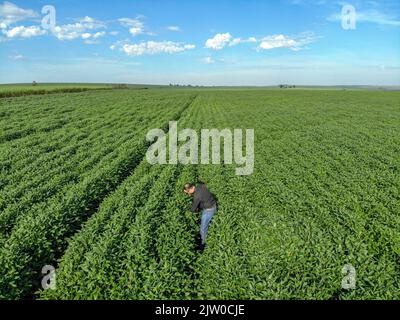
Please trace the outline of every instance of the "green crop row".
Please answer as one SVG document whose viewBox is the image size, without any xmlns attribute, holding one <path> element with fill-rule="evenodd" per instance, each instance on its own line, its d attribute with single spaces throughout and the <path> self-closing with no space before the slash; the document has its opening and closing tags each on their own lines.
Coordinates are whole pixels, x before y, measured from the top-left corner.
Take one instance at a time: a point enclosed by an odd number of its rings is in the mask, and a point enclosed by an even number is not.
<svg viewBox="0 0 400 320">
<path fill-rule="evenodd" d="M 33 126 L 40 129 L 44 123 L 62 120 L 59 114 L 63 109 L 80 128 L 72 134 L 63 130 L 74 126 L 69 123 L 55 131 L 54 140 L 39 130 L 3 143 L 0 155 L 8 163 L 1 168 L 6 182 L 0 186 L 5 195 L 0 214 L 0 229 L 7 231 L 1 242 L 0 269 L 5 271 L 0 280 L 0 298 L 23 298 L 38 290 L 37 296 L 42 299 L 361 299 L 400 299 L 400 181 L 399 176 L 400 114 L 398 106 L 399 93 L 394 92 L 332 91 L 220 90 L 184 91 L 148 90 L 93 93 L 92 101 L 85 106 L 55 108 L 36 101 L 39 112 Z M 235 176 L 235 165 L 150 166 L 144 158 L 145 147 L 144 136 L 149 129 L 160 127 L 166 129 L 169 120 L 179 119 L 179 129 L 192 128 L 200 134 L 201 129 L 255 129 L 255 169 L 251 176 Z M 189 213 L 190 199 L 182 194 L 182 185 L 190 181 L 204 181 L 218 199 L 219 209 L 211 225 L 205 251 L 202 255 L 194 250 L 199 230 L 199 215 Z M 29 108 L 17 105 L 26 98 L 17 98 L 8 109 L 0 105 L 0 112 L 14 121 L 16 131 L 29 129 Z M 56 266 L 56 290 L 40 290 L 41 268 L 48 264 Z M 350 264 L 356 271 L 356 288 L 348 291 L 342 287 L 343 267 Z M 39 191 L 34 190 L 34 184 L 40 184 Z M 95 110 L 103 111 L 102 118 Z M 76 103 L 85 100 L 80 96 Z"/>
<path fill-rule="evenodd" d="M 291 99 L 302 98 L 296 94 L 285 99 L 287 104 L 276 105 L 274 98 L 249 105 L 250 99 L 227 100 L 225 95 L 212 95 L 202 103 L 210 125 L 221 129 L 227 127 L 253 127 L 256 131 L 256 168 L 253 176 L 212 182 L 218 176 L 232 176 L 231 169 L 220 175 L 207 167 L 199 171 L 203 180 L 209 179 L 220 196 L 221 209 L 210 234 L 209 248 L 199 261 L 199 291 L 202 298 L 235 299 L 399 299 L 399 238 L 394 231 L 400 228 L 398 198 L 399 180 L 392 170 L 397 167 L 396 153 L 382 146 L 382 142 L 392 144 L 397 139 L 395 126 L 399 121 L 399 114 L 393 119 L 394 96 L 378 96 L 380 104 L 374 104 L 359 93 L 348 94 L 347 100 L 337 105 L 337 93 L 332 92 L 323 97 L 318 96 L 318 106 L 324 106 L 323 112 L 310 113 L 316 108 Z M 342 267 L 352 263 L 357 273 L 356 290 L 342 290 Z M 253 112 L 247 115 L 249 107 Z M 230 194 L 233 189 L 236 196 Z"/>
<path fill-rule="evenodd" d="M 194 179 L 192 167 L 181 168 L 173 166 L 160 166 L 150 167 L 145 160 L 130 178 L 113 194 L 106 200 L 101 208 L 70 243 L 57 271 L 57 290 L 41 291 L 41 299 L 127 299 L 170 298 L 177 299 L 188 298 L 193 295 L 193 271 L 191 267 L 195 258 L 194 250 L 195 240 L 195 216 L 186 212 L 189 205 L 181 190 L 183 184 Z M 188 119 L 193 120 L 193 106 L 181 115 L 181 124 L 189 124 Z M 141 180 L 137 183 L 139 174 L 142 174 L 148 186 L 141 185 Z"/>
<path fill-rule="evenodd" d="M 72 121 L 69 126 L 61 130 L 50 137 L 45 135 L 43 141 L 36 135 L 29 136 L 16 142 L 1 145 L 0 149 L 1 165 L 1 190 L 6 186 L 13 191 L 21 181 L 34 185 L 33 178 L 37 177 L 43 180 L 37 182 L 39 185 L 44 180 L 50 179 L 45 175 L 55 176 L 50 171 L 63 169 L 66 166 L 74 166 L 74 158 L 87 158 L 92 152 L 91 145 L 96 145 L 96 140 L 102 139 L 105 146 L 109 145 L 105 139 L 109 137 L 111 144 L 116 143 L 119 139 L 124 140 L 131 139 L 130 135 L 134 135 L 137 128 L 156 117 L 161 117 L 169 118 L 174 108 L 173 106 L 169 107 L 168 103 L 158 106 L 154 106 L 132 108 L 132 103 L 129 105 L 121 104 L 115 106 L 112 113 L 106 115 L 107 118 L 97 117 L 89 123 L 84 118 L 85 126 L 80 122 Z M 155 115 L 151 116 L 145 116 L 151 107 Z M 177 104 L 183 104 L 185 100 L 181 100 Z M 10 197 L 18 201 L 14 194 Z M 89 114 L 85 117 L 94 117 Z M 28 176 L 28 180 L 23 178 Z"/>
<path fill-rule="evenodd" d="M 167 108 L 166 118 L 159 118 L 162 113 L 150 117 L 151 121 L 142 122 L 142 126 L 133 131 L 135 138 L 126 141 L 103 158 L 94 169 L 85 173 L 78 183 L 72 185 L 68 189 L 45 201 L 32 206 L 22 217 L 18 219 L 8 238 L 4 240 L 0 253 L 0 265 L 2 270 L 7 270 L 0 282 L 0 297 L 5 298 L 20 298 L 29 295 L 33 289 L 38 288 L 39 284 L 41 267 L 46 264 L 55 264 L 57 259 L 61 256 L 66 246 L 68 237 L 72 236 L 79 228 L 82 223 L 95 211 L 104 197 L 115 189 L 119 184 L 135 167 L 143 159 L 146 148 L 144 139 L 147 129 L 146 125 L 152 127 L 166 127 L 169 120 L 178 118 L 191 102 L 189 98 L 184 103 L 171 108 Z M 97 144 L 102 143 L 100 139 Z M 136 114 L 140 117 L 140 113 Z"/>
<path fill-rule="evenodd" d="M 10 183 L 3 189 L 2 196 L 2 204 L 8 205 L 0 217 L 0 231 L 3 227 L 9 230 L 13 227 L 15 219 L 23 216 L 25 212 L 38 202 L 45 201 L 57 193 L 65 193 L 71 185 L 77 183 L 86 175 L 90 175 L 97 170 L 96 164 L 106 155 L 121 146 L 125 141 L 134 140 L 138 133 L 138 124 L 133 122 L 132 127 L 126 126 L 121 122 L 120 127 L 112 128 L 108 130 L 101 129 L 92 133 L 89 141 L 82 140 L 75 146 L 70 146 L 67 154 L 56 161 L 43 160 L 39 158 L 39 162 L 32 164 L 25 174 L 24 170 L 17 171 L 18 176 L 9 175 Z M 159 113 L 158 115 L 165 119 L 168 119 L 168 114 Z M 56 172 L 50 170 L 53 168 L 57 169 Z M 167 109 L 170 115 L 172 109 Z M 59 175 L 54 174 L 60 171 Z M 150 117 L 147 121 L 151 121 Z"/>
<path fill-rule="evenodd" d="M 134 219 L 137 211 L 146 201 L 150 188 L 161 171 L 161 167 L 153 168 L 144 161 L 135 171 L 133 175 L 126 180 L 117 190 L 104 201 L 95 215 L 84 224 L 81 231 L 72 238 L 59 266 L 57 280 L 57 290 L 51 290 L 42 292 L 42 298 L 49 299 L 76 299 L 93 297 L 95 296 L 82 293 L 87 290 L 87 282 L 85 285 L 83 280 L 88 273 L 93 269 L 90 266 L 85 268 L 84 265 L 91 262 L 85 258 L 92 251 L 94 242 L 99 243 L 103 242 L 103 245 L 98 247 L 97 251 L 100 252 L 101 248 L 107 248 L 110 242 L 114 241 L 122 247 L 125 243 L 124 238 L 120 237 L 121 233 L 126 230 Z M 102 271 L 97 277 L 108 276 Z M 108 240 L 105 235 L 112 234 Z"/>
<path fill-rule="evenodd" d="M 33 95 L 46 95 L 50 94 L 71 93 L 76 93 L 97 90 L 95 91 L 106 90 L 111 90 L 111 88 L 58 88 L 54 89 L 40 89 L 20 90 L 4 91 L 0 91 L 0 98 L 4 98 L 17 97 Z"/>
<path fill-rule="evenodd" d="M 399 297 L 399 237 L 395 230 L 399 229 L 398 180 L 391 170 L 398 166 L 395 153 L 379 143 L 385 137 L 390 144 L 396 140 L 396 120 L 389 116 L 393 106 L 390 97 L 374 97 L 383 103 L 387 98 L 387 110 L 377 117 L 373 103 L 369 105 L 356 93 L 350 93 L 351 103 L 336 105 L 337 93 L 327 93 L 314 97 L 312 93 L 282 95 L 275 92 L 239 93 L 213 92 L 201 94 L 181 118 L 180 127 L 196 129 L 200 133 L 201 128 L 254 128 L 256 132 L 256 166 L 254 174 L 248 177 L 235 177 L 234 166 L 186 166 L 178 175 L 173 167 L 165 168 L 157 181 L 151 182 L 145 191 L 148 195 L 145 201 L 136 202 L 140 190 L 121 191 L 109 197 L 114 209 L 107 208 L 107 215 L 99 211 L 99 217 L 111 217 L 110 221 L 103 220 L 106 227 L 100 231 L 85 227 L 72 242 L 57 271 L 57 290 L 41 291 L 41 298 L 48 299 L 295 299 L 394 299 Z M 186 212 L 190 205 L 180 191 L 186 181 L 206 181 L 209 188 L 218 196 L 219 210 L 210 228 L 207 249 L 202 256 L 194 251 L 195 238 L 198 232 L 197 216 Z M 342 288 L 342 268 L 348 264 L 354 265 L 357 273 L 357 288 L 351 292 Z M 81 237 L 86 237 L 85 251 L 78 255 Z M 124 201 L 117 203 L 123 192 L 125 199 L 132 199 L 131 205 L 127 207 Z M 306 96 L 315 100 L 309 107 L 302 102 Z M 364 124 L 373 118 L 376 128 L 366 128 Z M 376 150 L 377 157 L 371 157 L 370 150 Z M 171 179 L 176 182 L 171 190 Z"/>
</svg>

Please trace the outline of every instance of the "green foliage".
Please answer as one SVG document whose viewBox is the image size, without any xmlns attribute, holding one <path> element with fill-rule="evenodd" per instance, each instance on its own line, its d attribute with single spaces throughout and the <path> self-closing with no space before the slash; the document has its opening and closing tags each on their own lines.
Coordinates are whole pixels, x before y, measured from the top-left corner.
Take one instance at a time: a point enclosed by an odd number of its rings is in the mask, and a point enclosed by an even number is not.
<svg viewBox="0 0 400 320">
<path fill-rule="evenodd" d="M 3 98 L 19 97 L 23 96 L 38 95 L 57 94 L 64 93 L 76 93 L 88 91 L 93 90 L 111 90 L 112 86 L 108 85 L 84 84 L 39 84 L 34 82 L 30 85 L 24 84 L 4 85 L 0 85 L 0 99 Z"/>
<path fill-rule="evenodd" d="M 66 248 L 68 238 L 78 230 L 83 222 L 95 212 L 104 198 L 115 190 L 120 183 L 124 180 L 143 159 L 146 149 L 145 136 L 149 127 L 166 127 L 169 120 L 178 117 L 190 102 L 191 96 L 185 95 L 157 100 L 157 96 L 152 98 L 148 109 L 146 101 L 140 100 L 140 105 L 135 108 L 132 99 L 129 104 L 124 104 L 124 99 L 117 100 L 121 93 L 115 92 L 111 98 L 114 103 L 114 108 L 120 112 L 115 127 L 102 126 L 102 132 L 110 131 L 115 136 L 125 140 L 120 145 L 112 140 L 108 143 L 113 147 L 102 157 L 98 157 L 98 163 L 90 169 L 76 173 L 75 181 L 70 181 L 67 188 L 62 178 L 49 181 L 51 185 L 47 188 L 31 192 L 37 197 L 29 204 L 24 206 L 25 201 L 18 201 L 16 206 L 7 201 L 7 193 L 3 203 L 5 210 L 1 213 L 3 238 L 1 238 L 2 246 L 0 250 L 0 268 L 5 271 L 0 281 L 0 298 L 21 298 L 28 294 L 35 288 L 39 288 L 40 272 L 42 267 L 47 264 L 55 264 Z M 103 146 L 98 151 L 103 152 L 107 148 L 101 134 L 93 145 L 91 151 L 95 151 L 97 146 Z M 131 127 L 129 132 L 124 128 L 125 116 L 134 117 L 126 113 L 133 113 L 138 120 L 126 124 Z M 40 178 L 42 164 L 38 161 L 36 169 L 33 173 L 33 178 Z M 12 190 L 15 185 L 12 179 L 3 188 Z M 25 192 L 35 186 L 22 185 Z M 28 135 L 28 139 L 35 139 L 35 135 Z M 9 166 L 7 171 L 13 171 L 13 166 Z M 154 110 L 149 115 L 149 108 Z M 61 176 L 68 167 L 61 171 Z M 172 107 L 172 102 L 178 104 Z M 52 163 L 55 168 L 58 163 Z M 48 117 L 52 117 L 51 111 Z M 97 96 L 93 95 L 95 101 Z M 138 98 L 133 94 L 134 99 Z"/>
<path fill-rule="evenodd" d="M 399 165 L 400 125 L 399 92 L 283 90 L 193 90 L 153 89 L 100 91 L 69 95 L 65 94 L 4 99 L 0 100 L 0 246 L 0 299 L 30 298 L 34 292 L 42 299 L 338 299 L 400 299 L 400 184 Z M 203 128 L 254 128 L 256 160 L 254 174 L 246 177 L 235 177 L 235 166 L 149 166 L 144 157 L 146 150 L 145 135 L 151 128 L 168 128 L 168 120 L 179 119 L 179 129 L 192 128 L 199 131 Z M 181 193 L 183 183 L 204 180 L 219 200 L 219 210 L 210 227 L 207 250 L 202 255 L 195 251 L 195 241 L 199 231 L 199 216 L 188 212 L 190 200 Z M 56 290 L 40 290 L 41 269 L 46 263 L 57 266 Z M 351 263 L 357 271 L 356 290 L 342 290 L 342 267 Z"/>
</svg>

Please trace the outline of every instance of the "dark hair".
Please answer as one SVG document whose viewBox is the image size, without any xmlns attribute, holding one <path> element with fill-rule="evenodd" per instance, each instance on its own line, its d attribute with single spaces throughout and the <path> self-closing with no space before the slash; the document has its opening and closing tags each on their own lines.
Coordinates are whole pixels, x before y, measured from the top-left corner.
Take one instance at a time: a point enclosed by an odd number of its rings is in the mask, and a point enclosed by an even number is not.
<svg viewBox="0 0 400 320">
<path fill-rule="evenodd" d="M 192 183 L 188 183 L 184 185 L 183 190 L 184 191 L 186 191 L 196 186 Z"/>
</svg>

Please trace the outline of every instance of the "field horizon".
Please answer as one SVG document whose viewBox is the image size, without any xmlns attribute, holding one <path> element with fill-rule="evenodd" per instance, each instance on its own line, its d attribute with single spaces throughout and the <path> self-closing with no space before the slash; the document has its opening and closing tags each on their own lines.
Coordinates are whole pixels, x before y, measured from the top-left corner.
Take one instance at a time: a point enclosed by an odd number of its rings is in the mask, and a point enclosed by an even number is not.
<svg viewBox="0 0 400 320">
<path fill-rule="evenodd" d="M 168 88 L 170 87 L 175 88 L 179 87 L 183 88 L 187 87 L 192 88 L 203 88 L 210 89 L 215 88 L 250 89 L 254 88 L 259 89 L 288 89 L 290 88 L 280 88 L 280 85 L 286 85 L 295 86 L 289 89 L 334 89 L 341 90 L 341 89 L 374 90 L 384 90 L 382 91 L 391 90 L 396 91 L 400 90 L 400 86 L 398 85 L 340 85 L 298 85 L 289 83 L 287 84 L 265 85 L 233 85 L 229 86 L 213 85 L 202 85 L 180 84 L 175 85 L 167 84 L 157 84 L 135 83 L 131 83 L 97 82 L 87 82 L 89 83 L 81 82 L 38 82 L 35 86 L 30 82 L 20 83 L 0 83 L 0 90 L 8 87 L 10 88 L 20 87 L 24 88 L 45 86 L 54 87 L 64 86 L 91 87 L 105 86 L 107 87 L 115 85 L 126 85 L 131 88 L 139 87 L 160 88 Z"/>
</svg>

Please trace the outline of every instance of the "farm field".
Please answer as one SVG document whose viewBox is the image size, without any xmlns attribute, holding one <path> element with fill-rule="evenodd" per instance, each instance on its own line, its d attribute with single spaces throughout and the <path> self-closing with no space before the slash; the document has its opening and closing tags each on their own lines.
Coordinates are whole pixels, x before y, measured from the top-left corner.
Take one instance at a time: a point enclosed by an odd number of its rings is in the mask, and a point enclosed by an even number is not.
<svg viewBox="0 0 400 320">
<path fill-rule="evenodd" d="M 322 90 L 166 89 L 110 90 L 0 98 L 0 271 L 0 299 L 363 299 L 400 299 L 400 92 Z M 178 121 L 179 129 L 255 129 L 255 166 L 253 175 L 236 177 L 233 165 L 149 165 L 145 156 L 148 146 L 145 135 L 154 128 L 167 130 L 169 121 Z M 219 211 L 211 226 L 206 250 L 202 255 L 195 250 L 199 216 L 188 212 L 191 202 L 182 193 L 183 183 L 204 181 L 218 198 Z M 41 289 L 42 269 L 45 265 L 56 266 L 56 289 Z M 347 264 L 355 267 L 357 283 L 354 290 L 342 290 L 343 268 Z"/>
<path fill-rule="evenodd" d="M 21 96 L 36 95 L 40 95 L 60 93 L 64 93 L 83 92 L 91 90 L 104 90 L 111 89 L 112 86 L 108 85 L 94 84 L 44 84 L 46 83 L 34 85 L 32 84 L 6 84 L 0 85 L 0 98 L 17 97 Z"/>
</svg>

